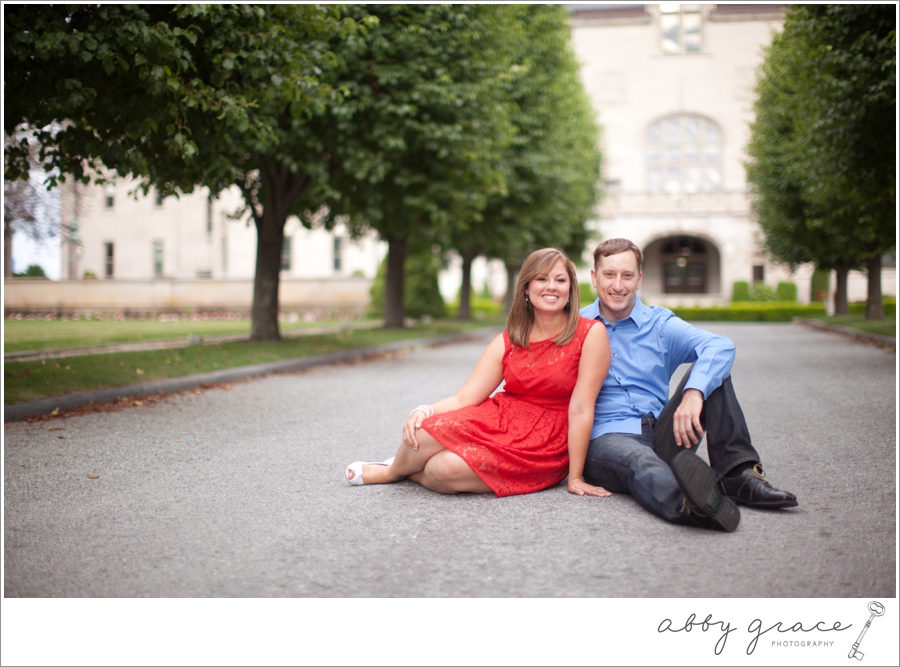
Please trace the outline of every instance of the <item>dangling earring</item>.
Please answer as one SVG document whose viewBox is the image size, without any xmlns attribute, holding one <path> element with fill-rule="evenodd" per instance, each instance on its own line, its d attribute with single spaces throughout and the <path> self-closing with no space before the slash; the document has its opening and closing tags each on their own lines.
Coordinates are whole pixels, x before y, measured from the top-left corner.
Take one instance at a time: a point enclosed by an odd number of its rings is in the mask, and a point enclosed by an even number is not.
<svg viewBox="0 0 900 667">
<path fill-rule="evenodd" d="M 526 309 L 530 307 L 530 302 L 529 298 L 527 294 L 525 294 L 525 297 Z"/>
</svg>

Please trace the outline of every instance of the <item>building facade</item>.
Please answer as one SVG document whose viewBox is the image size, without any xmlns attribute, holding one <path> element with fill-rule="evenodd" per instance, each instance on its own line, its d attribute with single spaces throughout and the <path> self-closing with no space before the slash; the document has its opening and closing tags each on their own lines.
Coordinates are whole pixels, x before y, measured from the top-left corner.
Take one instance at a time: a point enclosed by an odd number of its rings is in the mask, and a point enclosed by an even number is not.
<svg viewBox="0 0 900 667">
<path fill-rule="evenodd" d="M 236 186 L 211 198 L 205 189 L 179 197 L 161 197 L 152 192 L 146 196 L 136 193 L 135 182 L 121 179 L 104 186 L 67 183 L 62 186 L 61 215 L 64 230 L 61 275 L 65 279 L 79 279 L 87 275 L 101 280 L 112 279 L 147 280 L 252 279 L 255 273 L 256 249 L 256 229 L 248 215 L 236 217 L 243 203 Z M 304 228 L 295 217 L 286 222 L 282 267 L 282 279 L 305 279 L 373 277 L 387 246 L 373 238 L 351 239 L 344 226 L 338 225 L 332 230 Z"/>
<path fill-rule="evenodd" d="M 733 282 L 762 280 L 774 287 L 780 279 L 796 282 L 800 296 L 808 301 L 811 266 L 790 274 L 785 267 L 770 263 L 763 254 L 757 225 L 753 222 L 744 167 L 757 70 L 762 60 L 762 50 L 783 23 L 783 5 L 728 5 L 663 3 L 648 5 L 572 5 L 570 9 L 574 48 L 582 66 L 583 80 L 602 127 L 605 196 L 593 225 L 601 238 L 626 237 L 635 242 L 645 253 L 642 292 L 646 301 L 667 304 L 722 303 L 730 300 Z"/>
</svg>

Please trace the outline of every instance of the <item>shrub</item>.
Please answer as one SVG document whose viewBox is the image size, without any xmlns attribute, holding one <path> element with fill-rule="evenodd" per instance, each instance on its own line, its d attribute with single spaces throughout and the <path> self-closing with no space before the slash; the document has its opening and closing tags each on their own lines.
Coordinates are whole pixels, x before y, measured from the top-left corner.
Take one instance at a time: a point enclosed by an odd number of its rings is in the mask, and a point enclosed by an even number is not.
<svg viewBox="0 0 900 667">
<path fill-rule="evenodd" d="M 89 279 L 96 280 L 97 278 L 96 274 L 92 271 L 86 270 L 83 275 L 81 279 Z"/>
<path fill-rule="evenodd" d="M 810 300 L 824 302 L 827 298 L 829 289 L 830 275 L 830 270 L 826 269 L 816 268 L 813 273 L 811 281 L 810 292 Z"/>
<path fill-rule="evenodd" d="M 406 317 L 419 318 L 426 315 L 437 318 L 446 317 L 446 307 L 438 287 L 438 261 L 430 250 L 408 254 L 405 262 L 404 303 Z M 371 300 L 367 315 L 383 316 L 387 268 L 387 257 L 386 255 L 371 286 L 370 293 Z"/>
<path fill-rule="evenodd" d="M 882 302 L 883 300 L 884 313 L 886 317 L 894 317 L 896 313 L 896 297 L 884 296 Z M 848 313 L 853 314 L 864 315 L 866 310 L 866 301 L 861 301 L 848 304 Z"/>
<path fill-rule="evenodd" d="M 750 299 L 753 302 L 767 302 L 776 301 L 777 297 L 775 292 L 771 287 L 760 281 L 759 281 L 754 284 Z"/>
<path fill-rule="evenodd" d="M 479 318 L 503 313 L 503 305 L 494 301 L 492 298 L 486 298 L 479 296 L 471 297 L 470 304 L 471 312 L 474 318 Z M 452 317 L 457 316 L 459 305 L 458 297 L 454 302 L 447 305 L 447 314 Z"/>
<path fill-rule="evenodd" d="M 746 281 L 736 281 L 733 283 L 732 302 L 745 302 L 750 301 L 750 292 L 749 283 Z"/>
<path fill-rule="evenodd" d="M 14 273 L 14 277 L 36 277 L 47 278 L 46 274 L 43 268 L 39 265 L 35 264 L 30 264 L 24 272 Z"/>
<path fill-rule="evenodd" d="M 752 321 L 775 322 L 789 322 L 795 317 L 807 317 L 824 314 L 825 310 L 823 303 L 815 303 L 808 305 L 801 305 L 794 302 L 748 302 L 719 307 L 678 307 L 670 309 L 677 315 L 688 321 Z"/>
<path fill-rule="evenodd" d="M 579 283 L 579 296 L 581 307 L 588 305 L 596 300 L 597 294 L 593 287 L 590 283 Z"/>
<path fill-rule="evenodd" d="M 797 287 L 795 283 L 783 281 L 778 283 L 776 290 L 776 301 L 784 301 L 797 302 Z"/>
</svg>

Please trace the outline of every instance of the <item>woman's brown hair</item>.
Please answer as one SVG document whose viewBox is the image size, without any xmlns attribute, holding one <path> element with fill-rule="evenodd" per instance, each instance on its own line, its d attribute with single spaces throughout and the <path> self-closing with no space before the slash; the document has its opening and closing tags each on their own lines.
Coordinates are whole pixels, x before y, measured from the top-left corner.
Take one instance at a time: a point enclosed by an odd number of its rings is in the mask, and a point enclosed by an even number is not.
<svg viewBox="0 0 900 667">
<path fill-rule="evenodd" d="M 535 278 L 547 274 L 559 260 L 563 261 L 570 281 L 569 298 L 566 310 L 568 316 L 565 329 L 552 341 L 558 345 L 564 345 L 572 340 L 578 324 L 580 299 L 577 279 L 574 266 L 564 252 L 554 248 L 545 248 L 531 253 L 524 262 L 519 273 L 512 305 L 508 317 L 506 329 L 511 343 L 528 348 L 528 341 L 534 322 L 534 315 L 532 306 L 526 302 L 525 295 L 528 284 Z"/>
</svg>

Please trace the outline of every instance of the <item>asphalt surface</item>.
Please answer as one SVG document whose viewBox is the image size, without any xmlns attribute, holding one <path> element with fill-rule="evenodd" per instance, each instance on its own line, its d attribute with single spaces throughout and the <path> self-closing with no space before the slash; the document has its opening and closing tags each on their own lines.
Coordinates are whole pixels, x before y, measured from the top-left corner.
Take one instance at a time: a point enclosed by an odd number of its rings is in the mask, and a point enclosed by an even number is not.
<svg viewBox="0 0 900 667">
<path fill-rule="evenodd" d="M 667 524 L 642 509 L 626 494 L 604 499 L 571 496 L 563 485 L 538 493 L 501 499 L 490 496 L 440 496 L 408 481 L 383 486 L 351 487 L 344 481 L 343 468 L 354 459 L 383 460 L 395 452 L 402 425 L 412 407 L 451 395 L 469 375 L 487 340 L 423 349 L 390 358 L 275 375 L 114 412 L 33 423 L 5 424 L 4 478 L 5 590 L 6 597 L 799 597 L 894 597 L 896 585 L 896 356 L 889 351 L 797 325 L 747 323 L 704 326 L 734 339 L 738 349 L 733 382 L 771 483 L 798 494 L 799 508 L 779 511 L 744 509 L 739 530 L 726 534 Z"/>
</svg>

